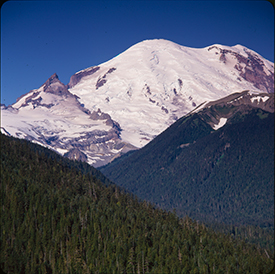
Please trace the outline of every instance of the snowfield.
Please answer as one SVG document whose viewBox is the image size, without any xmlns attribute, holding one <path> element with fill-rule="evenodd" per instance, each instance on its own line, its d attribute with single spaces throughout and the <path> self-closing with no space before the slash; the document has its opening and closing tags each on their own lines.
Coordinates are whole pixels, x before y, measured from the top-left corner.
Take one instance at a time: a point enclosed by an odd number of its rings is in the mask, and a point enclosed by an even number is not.
<svg viewBox="0 0 275 274">
<path fill-rule="evenodd" d="M 82 103 L 90 110 L 95 110 L 99 108 L 104 112 L 109 113 L 114 120 L 118 121 L 123 130 L 123 138 L 136 146 L 141 147 L 169 126 L 172 122 L 191 111 L 196 106 L 205 101 L 212 101 L 234 92 L 240 92 L 244 90 L 257 90 L 252 83 L 239 79 L 239 74 L 234 67 L 238 62 L 237 58 L 232 55 L 228 55 L 226 64 L 220 60 L 220 49 L 225 49 L 247 57 L 247 52 L 256 53 L 240 45 L 232 47 L 219 45 L 198 49 L 181 46 L 169 41 L 160 39 L 161 40 L 146 40 L 131 47 L 123 53 L 109 61 L 99 65 L 100 69 L 95 74 L 83 77 L 79 83 L 70 89 L 71 93 L 77 95 Z M 105 83 L 97 89 L 96 86 L 98 79 L 106 74 Z M 272 72 L 274 66 L 271 62 L 264 60 L 268 73 Z M 150 136 L 149 140 L 143 139 L 143 134 Z M 107 73 L 111 68 L 116 68 L 113 72 Z"/>
</svg>

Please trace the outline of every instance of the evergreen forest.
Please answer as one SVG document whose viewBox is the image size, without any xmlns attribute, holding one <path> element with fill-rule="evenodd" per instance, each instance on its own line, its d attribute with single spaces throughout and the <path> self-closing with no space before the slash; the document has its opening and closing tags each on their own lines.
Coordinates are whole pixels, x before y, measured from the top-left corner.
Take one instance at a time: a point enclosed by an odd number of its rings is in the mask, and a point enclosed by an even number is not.
<svg viewBox="0 0 275 274">
<path fill-rule="evenodd" d="M 274 114 L 258 109 L 249 108 L 242 105 L 238 108 L 234 106 L 226 107 L 215 105 L 200 112 L 182 117 L 148 144 L 139 150 L 124 155 L 105 166 L 99 168 L 106 176 L 116 184 L 126 189 L 140 198 L 153 203 L 163 209 L 170 210 L 176 209 L 176 213 L 181 217 L 187 215 L 208 225 L 235 234 L 233 227 L 238 227 L 237 234 L 242 233 L 246 238 L 250 233 L 246 233 L 241 227 L 251 226 L 251 230 L 261 227 L 265 233 L 269 231 L 273 239 L 274 229 Z M 232 112 L 236 109 L 238 110 L 227 120 L 227 124 L 215 131 L 208 123 L 209 118 Z"/>
<path fill-rule="evenodd" d="M 249 273 L 262 274 L 269 273 L 274 265 L 274 251 L 232 236 L 232 234 L 216 232 L 203 224 L 188 217 L 180 218 L 174 213 L 157 208 L 147 201 L 140 200 L 132 194 L 113 184 L 95 169 L 87 164 L 68 160 L 47 149 L 31 143 L 1 134 L 1 234 L 0 243 L 1 247 L 0 264 L 2 270 L 6 273 L 190 273 Z"/>
</svg>

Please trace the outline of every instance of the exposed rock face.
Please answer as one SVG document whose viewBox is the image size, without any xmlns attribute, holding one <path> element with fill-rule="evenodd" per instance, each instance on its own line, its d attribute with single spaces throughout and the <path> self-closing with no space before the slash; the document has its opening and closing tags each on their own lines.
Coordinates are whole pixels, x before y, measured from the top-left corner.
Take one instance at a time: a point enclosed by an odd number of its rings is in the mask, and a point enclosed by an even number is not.
<svg viewBox="0 0 275 274">
<path fill-rule="evenodd" d="M 97 89 L 102 86 L 107 82 L 106 76 L 108 75 L 106 74 L 109 74 L 116 70 L 116 68 L 110 68 L 102 77 L 98 77 L 100 78 L 98 79 L 96 85 L 96 89 Z"/>
<path fill-rule="evenodd" d="M 274 93 L 274 72 L 270 72 L 269 76 L 264 70 L 264 65 L 262 61 L 256 56 L 251 55 L 253 54 L 248 53 L 248 57 L 242 64 L 240 61 L 239 68 L 240 71 L 240 66 L 243 65 L 243 69 L 240 75 L 246 80 L 254 84 L 255 87 L 264 91 L 265 90 L 269 93 Z M 241 59 L 239 56 L 238 60 L 241 61 Z M 237 66 L 236 64 L 236 68 L 237 70 Z"/>
<path fill-rule="evenodd" d="M 220 55 L 219 60 L 226 64 L 230 55 L 235 57 L 239 62 L 233 67 L 240 72 L 240 76 L 245 80 L 252 83 L 254 86 L 256 88 L 269 93 L 274 93 L 274 71 L 267 70 L 263 61 L 256 55 L 249 51 L 246 51 L 246 56 L 239 54 L 230 50 L 218 48 L 217 46 L 208 47 L 208 51 L 215 49 L 219 51 Z M 238 79 L 241 81 L 241 78 Z"/>
<path fill-rule="evenodd" d="M 44 92 L 49 93 L 50 93 L 61 96 L 70 96 L 71 94 L 68 90 L 66 86 L 61 82 L 60 82 L 56 73 L 54 73 L 45 83 L 43 89 Z"/>
<path fill-rule="evenodd" d="M 85 162 L 87 161 L 87 157 L 83 152 L 82 153 L 79 149 L 76 148 L 72 149 L 67 153 L 64 154 L 64 156 L 70 159 Z"/>
<path fill-rule="evenodd" d="M 86 76 L 91 75 L 100 69 L 100 67 L 98 66 L 94 66 L 96 67 L 92 67 L 81 71 L 76 73 L 75 74 L 71 76 L 70 81 L 67 85 L 67 87 L 68 89 L 73 87 L 74 86 L 78 83 L 79 83 L 82 78 Z"/>
</svg>

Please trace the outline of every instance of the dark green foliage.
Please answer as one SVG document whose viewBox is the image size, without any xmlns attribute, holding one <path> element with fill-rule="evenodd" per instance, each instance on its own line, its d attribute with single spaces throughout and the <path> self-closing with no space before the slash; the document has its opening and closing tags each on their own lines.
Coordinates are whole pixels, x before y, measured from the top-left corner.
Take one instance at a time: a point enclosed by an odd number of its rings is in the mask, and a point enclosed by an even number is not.
<svg viewBox="0 0 275 274">
<path fill-rule="evenodd" d="M 57 162 L 63 166 L 68 168 L 70 169 L 72 168 L 80 171 L 84 174 L 89 174 L 95 177 L 102 182 L 107 185 L 111 184 L 111 181 L 107 178 L 99 171 L 95 168 L 89 165 L 88 163 L 80 161 L 73 161 L 51 150 L 44 147 L 31 142 L 29 142 L 23 139 L 19 139 L 16 141 L 20 141 L 22 146 L 26 146 L 28 147 L 24 149 L 26 150 L 30 150 L 30 152 L 26 152 L 27 154 L 31 153 L 32 154 L 33 152 L 44 157 L 44 156 Z"/>
<path fill-rule="evenodd" d="M 156 204 L 163 209 L 171 210 L 175 207 L 177 215 L 182 216 L 188 215 L 195 219 L 208 223 L 224 223 L 230 225 L 247 225 L 274 230 L 274 114 L 258 109 L 247 109 L 238 112 L 231 106 L 229 110 L 224 107 L 217 107 L 213 106 L 203 112 L 183 117 L 146 146 L 126 157 L 116 160 L 100 169 L 109 179 L 140 197 Z M 228 120 L 226 125 L 215 132 L 206 121 L 212 119 L 221 113 L 226 114 L 234 111 L 236 113 Z"/>
<path fill-rule="evenodd" d="M 7 273 L 256 273 L 267 273 L 272 269 L 273 261 L 271 250 L 264 250 L 240 241 L 235 241 L 231 237 L 220 233 L 216 233 L 203 225 L 193 221 L 189 218 L 179 219 L 175 214 L 156 209 L 149 202 L 142 202 L 132 195 L 123 191 L 112 184 L 104 185 L 88 172 L 79 171 L 73 162 L 65 162 L 57 157 L 52 157 L 43 150 L 35 149 L 30 143 L 1 135 L 1 253 L 0 260 L 1 268 Z"/>
</svg>

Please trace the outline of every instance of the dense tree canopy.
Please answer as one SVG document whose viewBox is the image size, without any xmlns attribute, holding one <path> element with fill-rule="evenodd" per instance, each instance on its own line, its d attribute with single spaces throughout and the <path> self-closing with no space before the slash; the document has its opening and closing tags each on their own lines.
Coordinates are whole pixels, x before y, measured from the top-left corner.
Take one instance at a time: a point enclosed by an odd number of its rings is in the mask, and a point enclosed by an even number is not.
<svg viewBox="0 0 275 274">
<path fill-rule="evenodd" d="M 188 217 L 180 219 L 173 213 L 154 208 L 152 204 L 138 200 L 135 196 L 124 191 L 106 180 L 104 184 L 93 175 L 94 170 L 83 164 L 62 159 L 45 149 L 21 140 L 1 135 L 1 253 L 0 260 L 1 268 L 7 273 L 235 273 L 268 273 L 273 267 L 274 259 L 271 250 L 237 240 L 228 235 L 217 233 Z"/>
<path fill-rule="evenodd" d="M 206 122 L 210 117 L 226 111 L 226 107 L 216 110 L 214 106 L 199 113 L 195 113 L 181 118 L 169 128 L 140 150 L 129 153 L 117 159 L 100 169 L 108 178 L 118 185 L 125 188 L 142 199 L 152 202 L 162 208 L 168 210 L 176 209 L 177 214 L 181 217 L 187 215 L 202 222 L 213 223 L 225 223 L 231 225 L 247 225 L 260 226 L 264 228 L 274 228 L 274 114 L 266 112 L 260 109 L 252 109 L 236 112 L 221 129 L 215 130 Z"/>
</svg>

